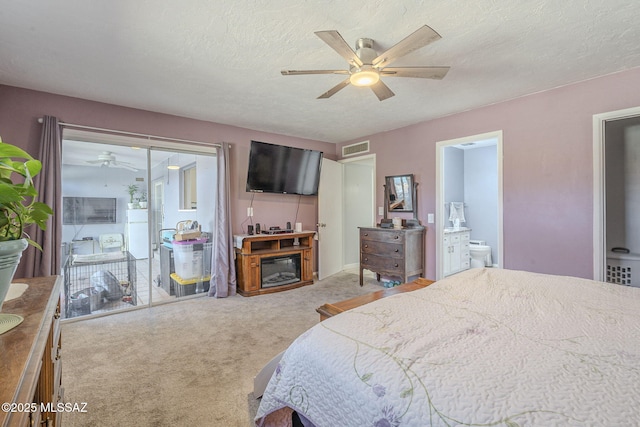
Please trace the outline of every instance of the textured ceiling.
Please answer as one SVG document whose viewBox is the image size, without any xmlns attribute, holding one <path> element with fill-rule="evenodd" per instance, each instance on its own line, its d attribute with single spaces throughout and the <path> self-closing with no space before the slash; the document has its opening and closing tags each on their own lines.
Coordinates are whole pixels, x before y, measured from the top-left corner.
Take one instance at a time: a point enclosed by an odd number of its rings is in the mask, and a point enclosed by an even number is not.
<svg viewBox="0 0 640 427">
<path fill-rule="evenodd" d="M 625 0 L 476 0 L 472 1 L 360 0 L 287 1 L 281 0 L 111 0 L 37 0 L 29 1 L 5 1 L 0 8 L 0 84 L 16 86 L 275 133 L 332 142 L 341 142 L 622 70 L 640 66 L 640 2 Z M 352 47 L 359 37 L 373 38 L 377 51 L 381 53 L 426 23 L 443 38 L 394 62 L 393 66 L 449 65 L 451 69 L 443 81 L 411 78 L 385 78 L 385 82 L 397 96 L 380 102 L 368 88 L 347 87 L 329 99 L 315 99 L 345 78 L 339 75 L 281 76 L 281 69 L 347 69 L 346 61 L 313 33 L 318 30 L 337 30 Z"/>
</svg>

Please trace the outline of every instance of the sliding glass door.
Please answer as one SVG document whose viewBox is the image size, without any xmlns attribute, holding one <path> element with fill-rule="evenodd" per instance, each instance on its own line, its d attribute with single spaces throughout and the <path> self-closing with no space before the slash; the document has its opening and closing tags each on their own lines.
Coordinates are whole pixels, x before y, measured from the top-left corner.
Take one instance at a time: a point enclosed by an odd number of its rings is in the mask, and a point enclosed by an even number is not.
<svg viewBox="0 0 640 427">
<path fill-rule="evenodd" d="M 172 152 L 154 149 L 150 151 L 151 163 L 151 180 L 154 189 L 152 195 L 156 200 L 151 200 L 153 208 L 151 221 L 158 235 L 154 237 L 158 243 L 157 250 L 154 250 L 154 257 L 158 257 L 160 267 L 159 276 L 156 277 L 158 298 L 179 298 L 208 292 L 211 273 L 211 255 L 214 218 L 216 163 L 214 156 L 200 153 Z"/>
<path fill-rule="evenodd" d="M 107 313 L 116 310 L 125 310 L 202 294 L 207 291 L 211 265 L 211 238 L 214 226 L 216 165 L 215 148 L 196 151 L 193 147 L 180 145 L 180 150 L 150 146 L 149 140 L 66 130 L 63 139 L 62 183 L 63 203 L 63 268 L 61 273 L 64 277 L 63 312 L 67 318 Z"/>
</svg>

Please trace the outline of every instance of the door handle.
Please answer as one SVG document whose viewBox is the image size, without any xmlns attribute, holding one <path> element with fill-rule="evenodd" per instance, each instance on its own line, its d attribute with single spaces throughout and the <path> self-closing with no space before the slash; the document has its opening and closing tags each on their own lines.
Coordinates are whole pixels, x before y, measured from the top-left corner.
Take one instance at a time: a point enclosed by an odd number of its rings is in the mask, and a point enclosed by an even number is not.
<svg viewBox="0 0 640 427">
<path fill-rule="evenodd" d="M 317 223 L 316 226 L 319 227 L 326 227 L 326 223 Z"/>
</svg>

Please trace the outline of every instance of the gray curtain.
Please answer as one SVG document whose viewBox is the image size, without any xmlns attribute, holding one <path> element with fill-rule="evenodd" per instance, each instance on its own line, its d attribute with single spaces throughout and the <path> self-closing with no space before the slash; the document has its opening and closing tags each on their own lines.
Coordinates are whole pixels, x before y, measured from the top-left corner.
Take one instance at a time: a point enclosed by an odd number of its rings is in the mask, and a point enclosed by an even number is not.
<svg viewBox="0 0 640 427">
<path fill-rule="evenodd" d="M 62 131 L 57 117 L 45 116 L 43 120 L 40 147 L 40 151 L 37 158 L 42 162 L 42 171 L 34 179 L 34 185 L 39 194 L 38 201 L 45 203 L 51 207 L 54 213 L 48 221 L 47 227 L 44 231 L 35 226 L 31 227 L 28 232 L 30 237 L 42 247 L 42 251 L 30 246 L 25 252 L 20 265 L 24 264 L 23 277 L 33 277 L 55 275 L 60 274 L 60 270 L 62 234 L 61 219 L 62 215 L 61 196 L 61 163 Z"/>
<path fill-rule="evenodd" d="M 220 298 L 236 295 L 236 279 L 235 256 L 231 225 L 229 163 L 229 143 L 223 143 L 221 148 L 217 149 L 217 198 L 212 257 L 212 275 L 210 281 L 210 287 L 208 295 Z"/>
</svg>

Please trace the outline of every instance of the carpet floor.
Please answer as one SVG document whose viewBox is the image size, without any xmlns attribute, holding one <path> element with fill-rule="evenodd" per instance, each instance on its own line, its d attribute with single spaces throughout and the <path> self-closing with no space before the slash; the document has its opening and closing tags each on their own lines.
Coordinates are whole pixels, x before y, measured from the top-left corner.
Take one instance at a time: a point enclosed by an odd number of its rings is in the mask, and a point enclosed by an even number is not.
<svg viewBox="0 0 640 427">
<path fill-rule="evenodd" d="M 253 418 L 260 402 L 253 397 L 253 378 L 268 361 L 285 349 L 298 335 L 319 322 L 319 316 L 315 309 L 326 302 L 335 302 L 383 289 L 373 278 L 367 278 L 363 287 L 358 286 L 358 275 L 342 272 L 308 286 L 283 292 L 251 297 L 236 296 L 222 299 L 204 297 L 97 318 L 62 324 L 63 356 L 63 384 L 66 402 L 77 403 L 86 402 L 86 413 L 62 413 L 63 425 L 67 427 L 84 426 L 207 426 L 242 427 L 253 426 Z"/>
</svg>

